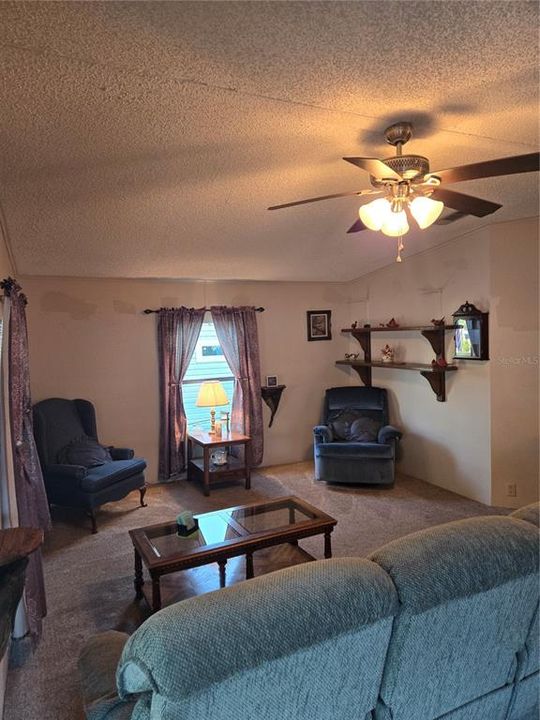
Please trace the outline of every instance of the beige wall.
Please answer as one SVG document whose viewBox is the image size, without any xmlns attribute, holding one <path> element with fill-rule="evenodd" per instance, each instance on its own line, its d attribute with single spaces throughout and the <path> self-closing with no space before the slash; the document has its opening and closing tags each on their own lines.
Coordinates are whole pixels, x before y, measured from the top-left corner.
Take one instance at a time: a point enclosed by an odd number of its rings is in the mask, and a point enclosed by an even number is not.
<svg viewBox="0 0 540 720">
<path fill-rule="evenodd" d="M 404 259 L 403 263 L 387 267 L 351 284 L 350 319 L 377 324 L 393 316 L 402 324 L 427 323 L 444 315 L 450 322 L 452 313 L 467 299 L 490 314 L 490 362 L 458 361 L 459 371 L 447 379 L 447 403 L 437 403 L 426 381 L 417 373 L 395 370 L 373 370 L 373 382 L 389 389 L 394 417 L 404 430 L 400 469 L 406 473 L 486 503 L 515 507 L 538 500 L 538 218 L 492 225 L 422 254 Z M 373 344 L 375 356 L 387 341 L 396 348 L 401 361 L 431 362 L 433 354 L 427 342 L 413 333 L 395 333 L 391 335 L 374 336 Z M 506 494 L 508 482 L 516 484 L 517 496 L 513 499 Z M 453 341 L 449 332 L 448 345 Z"/>
<path fill-rule="evenodd" d="M 491 234 L 490 258 L 491 334 L 491 425 L 492 503 L 517 507 L 538 499 L 539 465 L 539 434 L 538 331 L 539 325 L 538 300 L 538 220 L 534 219 L 494 225 Z M 517 494 L 514 499 L 507 496 L 507 483 L 516 483 Z"/>
<path fill-rule="evenodd" d="M 438 402 L 427 381 L 416 371 L 373 369 L 373 383 L 388 388 L 390 395 L 392 420 L 403 429 L 401 471 L 486 503 L 490 503 L 490 364 L 486 362 L 457 361 L 460 367 L 457 373 L 447 376 L 447 402 Z M 489 265 L 489 235 L 487 229 L 422 254 L 405 258 L 401 264 L 394 264 L 361 279 L 351 285 L 351 319 L 376 325 L 393 317 L 402 325 L 429 325 L 432 318 L 446 317 L 450 322 L 452 313 L 467 299 L 484 309 L 489 309 L 489 281 L 486 269 Z M 431 346 L 418 332 L 401 333 L 373 335 L 372 352 L 374 359 L 380 357 L 380 350 L 387 342 L 396 349 L 396 359 L 401 361 L 430 363 L 434 356 Z M 450 349 L 452 334 L 447 332 L 447 343 Z"/>
<path fill-rule="evenodd" d="M 27 313 L 29 330 L 33 402 L 52 396 L 89 398 L 96 405 L 100 438 L 107 443 L 131 446 L 149 461 L 148 480 L 157 480 L 158 416 L 158 374 L 154 316 L 144 316 L 140 311 L 147 307 L 224 304 L 252 304 L 265 306 L 266 311 L 258 316 L 260 337 L 262 374 L 277 374 L 286 387 L 273 427 L 265 430 L 265 464 L 285 463 L 310 457 L 312 452 L 312 426 L 318 422 L 324 388 L 340 382 L 341 376 L 333 361 L 343 355 L 346 341 L 338 331 L 347 321 L 346 287 L 335 284 L 307 283 L 208 283 L 24 277 L 21 281 L 29 301 Z M 306 311 L 310 309 L 332 309 L 334 341 L 306 342 Z M 268 425 L 269 411 L 264 405 L 264 421 Z"/>
<path fill-rule="evenodd" d="M 353 347 L 338 331 L 354 320 L 376 324 L 393 316 L 402 324 L 423 324 L 445 315 L 447 319 L 467 299 L 490 313 L 490 362 L 458 361 L 459 371 L 447 379 L 447 403 L 438 403 L 426 380 L 418 372 L 374 369 L 373 382 L 389 389 L 392 420 L 404 430 L 400 470 L 485 503 L 518 506 L 538 497 L 538 246 L 537 219 L 489 226 L 419 255 L 406 257 L 401 265 L 394 264 L 352 283 L 171 282 L 167 281 L 22 277 L 27 296 L 33 400 L 54 396 L 90 398 L 96 405 L 102 441 L 132 446 L 149 461 L 149 481 L 157 480 L 158 397 L 155 317 L 141 314 L 142 308 L 166 305 L 256 304 L 267 308 L 259 317 L 262 375 L 275 374 L 287 386 L 273 428 L 265 430 L 265 465 L 296 461 L 312 456 L 312 427 L 318 420 L 325 387 L 360 382 L 354 371 L 334 366 L 334 361 Z M 434 354 L 426 341 L 416 333 L 373 336 L 374 356 L 387 341 L 396 348 L 399 360 L 430 362 Z M 332 309 L 334 339 L 330 342 L 307 343 L 305 311 L 309 309 Z M 517 484 L 517 498 L 506 497 L 507 483 Z M 447 333 L 449 356 L 453 337 Z M 270 413 L 264 405 L 266 425 Z"/>
</svg>

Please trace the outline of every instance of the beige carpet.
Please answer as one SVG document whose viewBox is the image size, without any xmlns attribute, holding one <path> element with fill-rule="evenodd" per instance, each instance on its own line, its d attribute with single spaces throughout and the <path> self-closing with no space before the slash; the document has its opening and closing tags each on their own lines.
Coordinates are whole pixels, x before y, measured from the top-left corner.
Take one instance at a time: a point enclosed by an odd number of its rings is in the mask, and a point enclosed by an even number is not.
<svg viewBox="0 0 540 720">
<path fill-rule="evenodd" d="M 57 508 L 53 516 L 54 528 L 47 540 L 44 551 L 45 573 L 49 612 L 44 624 L 44 636 L 35 654 L 22 668 L 11 670 L 8 676 L 5 720 L 79 720 L 82 716 L 76 669 L 77 656 L 84 641 L 95 632 L 112 628 L 132 631 L 145 617 L 146 607 L 133 601 L 133 552 L 127 529 L 173 519 L 180 507 L 202 512 L 281 495 L 298 495 L 338 519 L 338 524 L 333 534 L 333 556 L 364 556 L 384 543 L 413 531 L 440 523 L 471 516 L 508 512 L 491 508 L 417 480 L 400 476 L 392 489 L 329 486 L 314 482 L 311 463 L 266 468 L 252 476 L 252 491 L 245 491 L 241 484 L 233 482 L 214 489 L 208 499 L 204 497 L 199 486 L 183 482 L 151 487 L 147 495 L 148 508 L 138 508 L 138 493 L 134 493 L 121 502 L 105 506 L 98 516 L 99 533 L 91 536 L 87 519 Z M 186 584 L 188 595 L 197 592 L 197 587 L 218 587 L 217 568 L 211 567 L 191 572 L 193 582 Z M 317 558 L 323 558 L 323 538 L 319 536 L 301 542 L 302 547 Z"/>
</svg>

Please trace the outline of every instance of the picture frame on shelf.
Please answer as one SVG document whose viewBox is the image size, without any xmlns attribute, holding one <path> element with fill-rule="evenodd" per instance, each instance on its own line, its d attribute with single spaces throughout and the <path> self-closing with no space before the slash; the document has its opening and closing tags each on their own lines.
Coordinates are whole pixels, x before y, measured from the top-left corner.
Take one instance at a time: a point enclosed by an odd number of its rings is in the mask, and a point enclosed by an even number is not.
<svg viewBox="0 0 540 720">
<path fill-rule="evenodd" d="M 270 376 L 266 376 L 266 386 L 269 387 L 277 387 L 278 385 L 278 376 L 276 375 L 268 375 Z"/>
<path fill-rule="evenodd" d="M 307 341 L 315 341 L 330 340 L 332 339 L 331 330 L 331 310 L 317 310 L 313 311 L 307 311 Z"/>
</svg>

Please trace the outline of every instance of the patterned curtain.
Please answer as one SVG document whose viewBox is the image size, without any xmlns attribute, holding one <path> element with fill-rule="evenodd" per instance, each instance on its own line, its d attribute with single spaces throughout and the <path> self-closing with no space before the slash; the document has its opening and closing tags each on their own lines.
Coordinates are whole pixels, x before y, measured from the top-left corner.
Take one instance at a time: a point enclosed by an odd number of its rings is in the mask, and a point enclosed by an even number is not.
<svg viewBox="0 0 540 720">
<path fill-rule="evenodd" d="M 225 357 L 235 378 L 235 383 L 231 423 L 231 429 L 249 435 L 252 440 L 252 465 L 261 465 L 263 457 L 263 425 L 261 391 L 260 364 L 256 313 L 255 307 L 234 307 L 212 306 L 211 312 L 217 335 Z"/>
<path fill-rule="evenodd" d="M 181 308 L 161 308 L 158 313 L 158 340 L 160 399 L 160 426 L 159 471 L 160 478 L 166 480 L 176 476 L 185 468 L 185 441 L 187 425 L 182 396 L 182 382 L 195 348 L 204 319 L 205 309 Z"/>
<path fill-rule="evenodd" d="M 4 317 L 8 320 L 3 329 L 8 335 L 6 344 L 8 355 L 1 360 L 7 363 L 7 381 L 4 388 L 8 400 L 12 454 L 13 477 L 19 526 L 50 529 L 49 509 L 33 433 L 32 408 L 30 390 L 29 362 L 25 306 L 26 298 L 17 282 L 10 277 L 0 283 L 0 287 L 4 292 Z M 26 618 L 30 635 L 36 640 L 41 636 L 41 622 L 46 613 L 46 604 L 41 553 L 39 549 L 31 555 L 26 573 L 25 592 Z"/>
</svg>

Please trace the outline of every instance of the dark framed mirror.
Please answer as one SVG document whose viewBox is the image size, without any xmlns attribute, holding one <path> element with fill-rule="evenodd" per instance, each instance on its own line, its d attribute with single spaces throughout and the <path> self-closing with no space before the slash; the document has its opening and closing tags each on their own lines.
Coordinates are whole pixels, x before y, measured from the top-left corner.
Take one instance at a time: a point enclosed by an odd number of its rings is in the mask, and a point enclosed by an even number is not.
<svg viewBox="0 0 540 720">
<path fill-rule="evenodd" d="M 474 304 L 467 301 L 456 310 L 453 314 L 454 324 L 456 326 L 454 338 L 455 340 L 455 359 L 478 360 L 489 360 L 488 329 L 489 313 L 480 311 Z"/>
</svg>

